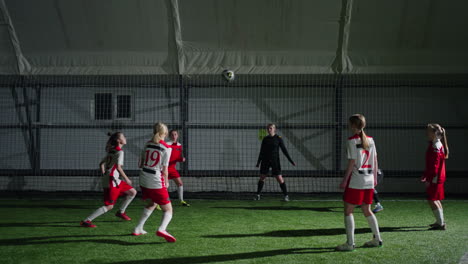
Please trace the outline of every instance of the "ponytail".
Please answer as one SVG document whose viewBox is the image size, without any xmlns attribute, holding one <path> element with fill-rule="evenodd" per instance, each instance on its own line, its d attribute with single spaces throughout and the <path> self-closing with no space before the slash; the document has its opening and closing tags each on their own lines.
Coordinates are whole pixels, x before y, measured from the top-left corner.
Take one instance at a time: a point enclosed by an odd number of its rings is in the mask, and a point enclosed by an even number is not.
<svg viewBox="0 0 468 264">
<path fill-rule="evenodd" d="M 359 134 L 362 144 L 363 148 L 367 150 L 370 148 L 370 144 L 366 134 L 364 131 L 364 129 L 366 126 L 366 120 L 364 116 L 360 114 L 353 114 L 349 119 L 349 124 L 356 129 L 359 130 Z"/>
<path fill-rule="evenodd" d="M 448 159 L 449 157 L 449 149 L 447 139 L 446 132 L 444 128 L 438 124 L 434 123 L 432 123 L 427 125 L 428 129 L 430 129 L 435 135 L 437 139 L 440 139 L 444 148 L 445 159 Z"/>
<path fill-rule="evenodd" d="M 153 134 L 152 141 L 155 143 L 159 143 L 162 139 L 163 141 L 165 137 L 168 133 L 168 129 L 166 125 L 163 123 L 159 122 L 153 125 Z"/>
<path fill-rule="evenodd" d="M 106 152 L 109 152 L 113 149 L 118 145 L 118 140 L 122 132 L 117 132 L 113 133 L 109 132 L 106 134 L 110 137 L 109 138 L 106 144 L 106 149 L 105 147 Z"/>
<path fill-rule="evenodd" d="M 369 141 L 365 132 L 364 133 L 364 129 L 363 128 L 359 134 L 363 147 L 363 149 L 364 149 L 368 150 L 370 147 Z"/>
<path fill-rule="evenodd" d="M 441 135 L 441 140 L 444 147 L 445 157 L 445 159 L 448 159 L 449 157 L 449 149 L 447 139 L 446 133 L 445 129 L 441 127 L 442 137 Z"/>
</svg>

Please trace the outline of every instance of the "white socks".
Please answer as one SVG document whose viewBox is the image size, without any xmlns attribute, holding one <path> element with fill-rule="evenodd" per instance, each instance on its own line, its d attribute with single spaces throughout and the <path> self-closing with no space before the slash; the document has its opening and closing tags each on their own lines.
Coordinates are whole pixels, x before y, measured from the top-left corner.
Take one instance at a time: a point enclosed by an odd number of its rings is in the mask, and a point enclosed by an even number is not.
<svg viewBox="0 0 468 264">
<path fill-rule="evenodd" d="M 179 186 L 178 189 L 178 193 L 179 199 L 180 201 L 184 201 L 183 196 L 183 186 Z"/>
<path fill-rule="evenodd" d="M 146 208 L 144 208 L 141 216 L 137 226 L 135 228 L 136 231 L 144 231 L 143 228 L 145 223 L 151 214 L 152 214 L 153 210 L 150 210 Z"/>
<path fill-rule="evenodd" d="M 172 218 L 172 212 L 163 212 L 163 214 L 160 227 L 159 226 L 158 231 L 164 231 L 166 230 L 168 225 Z"/>
<path fill-rule="evenodd" d="M 354 236 L 355 226 L 353 214 L 349 216 L 345 216 L 344 220 L 345 224 L 346 231 L 347 237 L 347 244 L 350 245 L 354 245 Z"/>
<path fill-rule="evenodd" d="M 126 196 L 125 200 L 123 201 L 121 205 L 120 212 L 121 213 L 123 214 L 128 206 L 132 201 L 135 197 L 136 196 Z"/>
<path fill-rule="evenodd" d="M 103 206 L 99 208 L 84 220 L 87 221 L 92 221 L 96 218 L 103 214 L 104 214 L 108 211 L 106 207 L 107 206 Z"/>
<path fill-rule="evenodd" d="M 381 238 L 379 230 L 377 218 L 373 214 L 367 217 L 366 218 L 374 236 L 374 239 L 378 241 L 381 241 Z"/>
<path fill-rule="evenodd" d="M 442 208 L 438 208 L 438 209 L 433 210 L 433 213 L 436 219 L 436 223 L 440 225 L 444 225 L 445 223 L 444 221 L 443 210 Z"/>
</svg>

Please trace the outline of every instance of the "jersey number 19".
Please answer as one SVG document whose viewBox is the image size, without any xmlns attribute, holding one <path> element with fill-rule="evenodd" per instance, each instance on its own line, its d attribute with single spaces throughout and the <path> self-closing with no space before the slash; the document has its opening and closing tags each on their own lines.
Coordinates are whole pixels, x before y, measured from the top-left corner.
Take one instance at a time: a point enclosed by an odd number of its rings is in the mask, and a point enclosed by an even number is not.
<svg viewBox="0 0 468 264">
<path fill-rule="evenodd" d="M 152 167 L 154 167 L 159 163 L 160 159 L 160 154 L 158 151 L 154 151 L 152 153 L 150 150 L 146 150 L 146 153 L 145 166 Z M 151 165 L 148 163 L 152 163 Z"/>
</svg>

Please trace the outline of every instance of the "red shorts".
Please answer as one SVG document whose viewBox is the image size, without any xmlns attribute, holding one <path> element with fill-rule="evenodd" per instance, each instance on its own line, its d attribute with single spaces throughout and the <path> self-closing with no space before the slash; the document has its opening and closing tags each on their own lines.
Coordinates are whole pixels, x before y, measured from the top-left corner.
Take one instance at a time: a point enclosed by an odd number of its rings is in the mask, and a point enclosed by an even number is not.
<svg viewBox="0 0 468 264">
<path fill-rule="evenodd" d="M 109 184 L 108 188 L 104 188 L 104 204 L 107 205 L 114 205 L 119 197 L 124 195 L 124 192 L 134 188 L 122 180 L 118 187 L 114 187 L 113 181 Z"/>
<path fill-rule="evenodd" d="M 173 168 L 169 167 L 168 170 L 168 178 L 169 180 L 177 178 L 180 178 L 180 175 L 176 168 Z"/>
<path fill-rule="evenodd" d="M 140 186 L 142 191 L 143 200 L 151 199 L 154 203 L 161 205 L 164 205 L 170 203 L 169 195 L 167 189 L 168 188 L 155 189 L 151 189 Z"/>
<path fill-rule="evenodd" d="M 445 196 L 444 191 L 444 184 L 438 184 L 430 183 L 426 188 L 427 196 L 427 200 L 435 201 L 440 200 L 444 200 Z"/>
<path fill-rule="evenodd" d="M 373 200 L 374 193 L 374 189 L 355 189 L 347 187 L 345 190 L 343 197 L 343 200 L 348 203 L 355 205 L 368 204 L 372 204 Z"/>
</svg>

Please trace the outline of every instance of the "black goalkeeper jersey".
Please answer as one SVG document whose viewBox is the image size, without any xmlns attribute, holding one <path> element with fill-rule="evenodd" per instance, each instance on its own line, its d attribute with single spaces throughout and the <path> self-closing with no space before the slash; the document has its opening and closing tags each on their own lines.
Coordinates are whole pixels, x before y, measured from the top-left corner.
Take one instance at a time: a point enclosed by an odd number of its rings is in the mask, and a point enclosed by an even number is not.
<svg viewBox="0 0 468 264">
<path fill-rule="evenodd" d="M 269 135 L 264 137 L 262 141 L 261 148 L 257 164 L 258 165 L 263 161 L 275 162 L 279 162 L 279 149 L 281 148 L 282 151 L 291 164 L 295 164 L 294 163 L 287 150 L 281 137 L 277 135 L 271 136 Z"/>
</svg>

